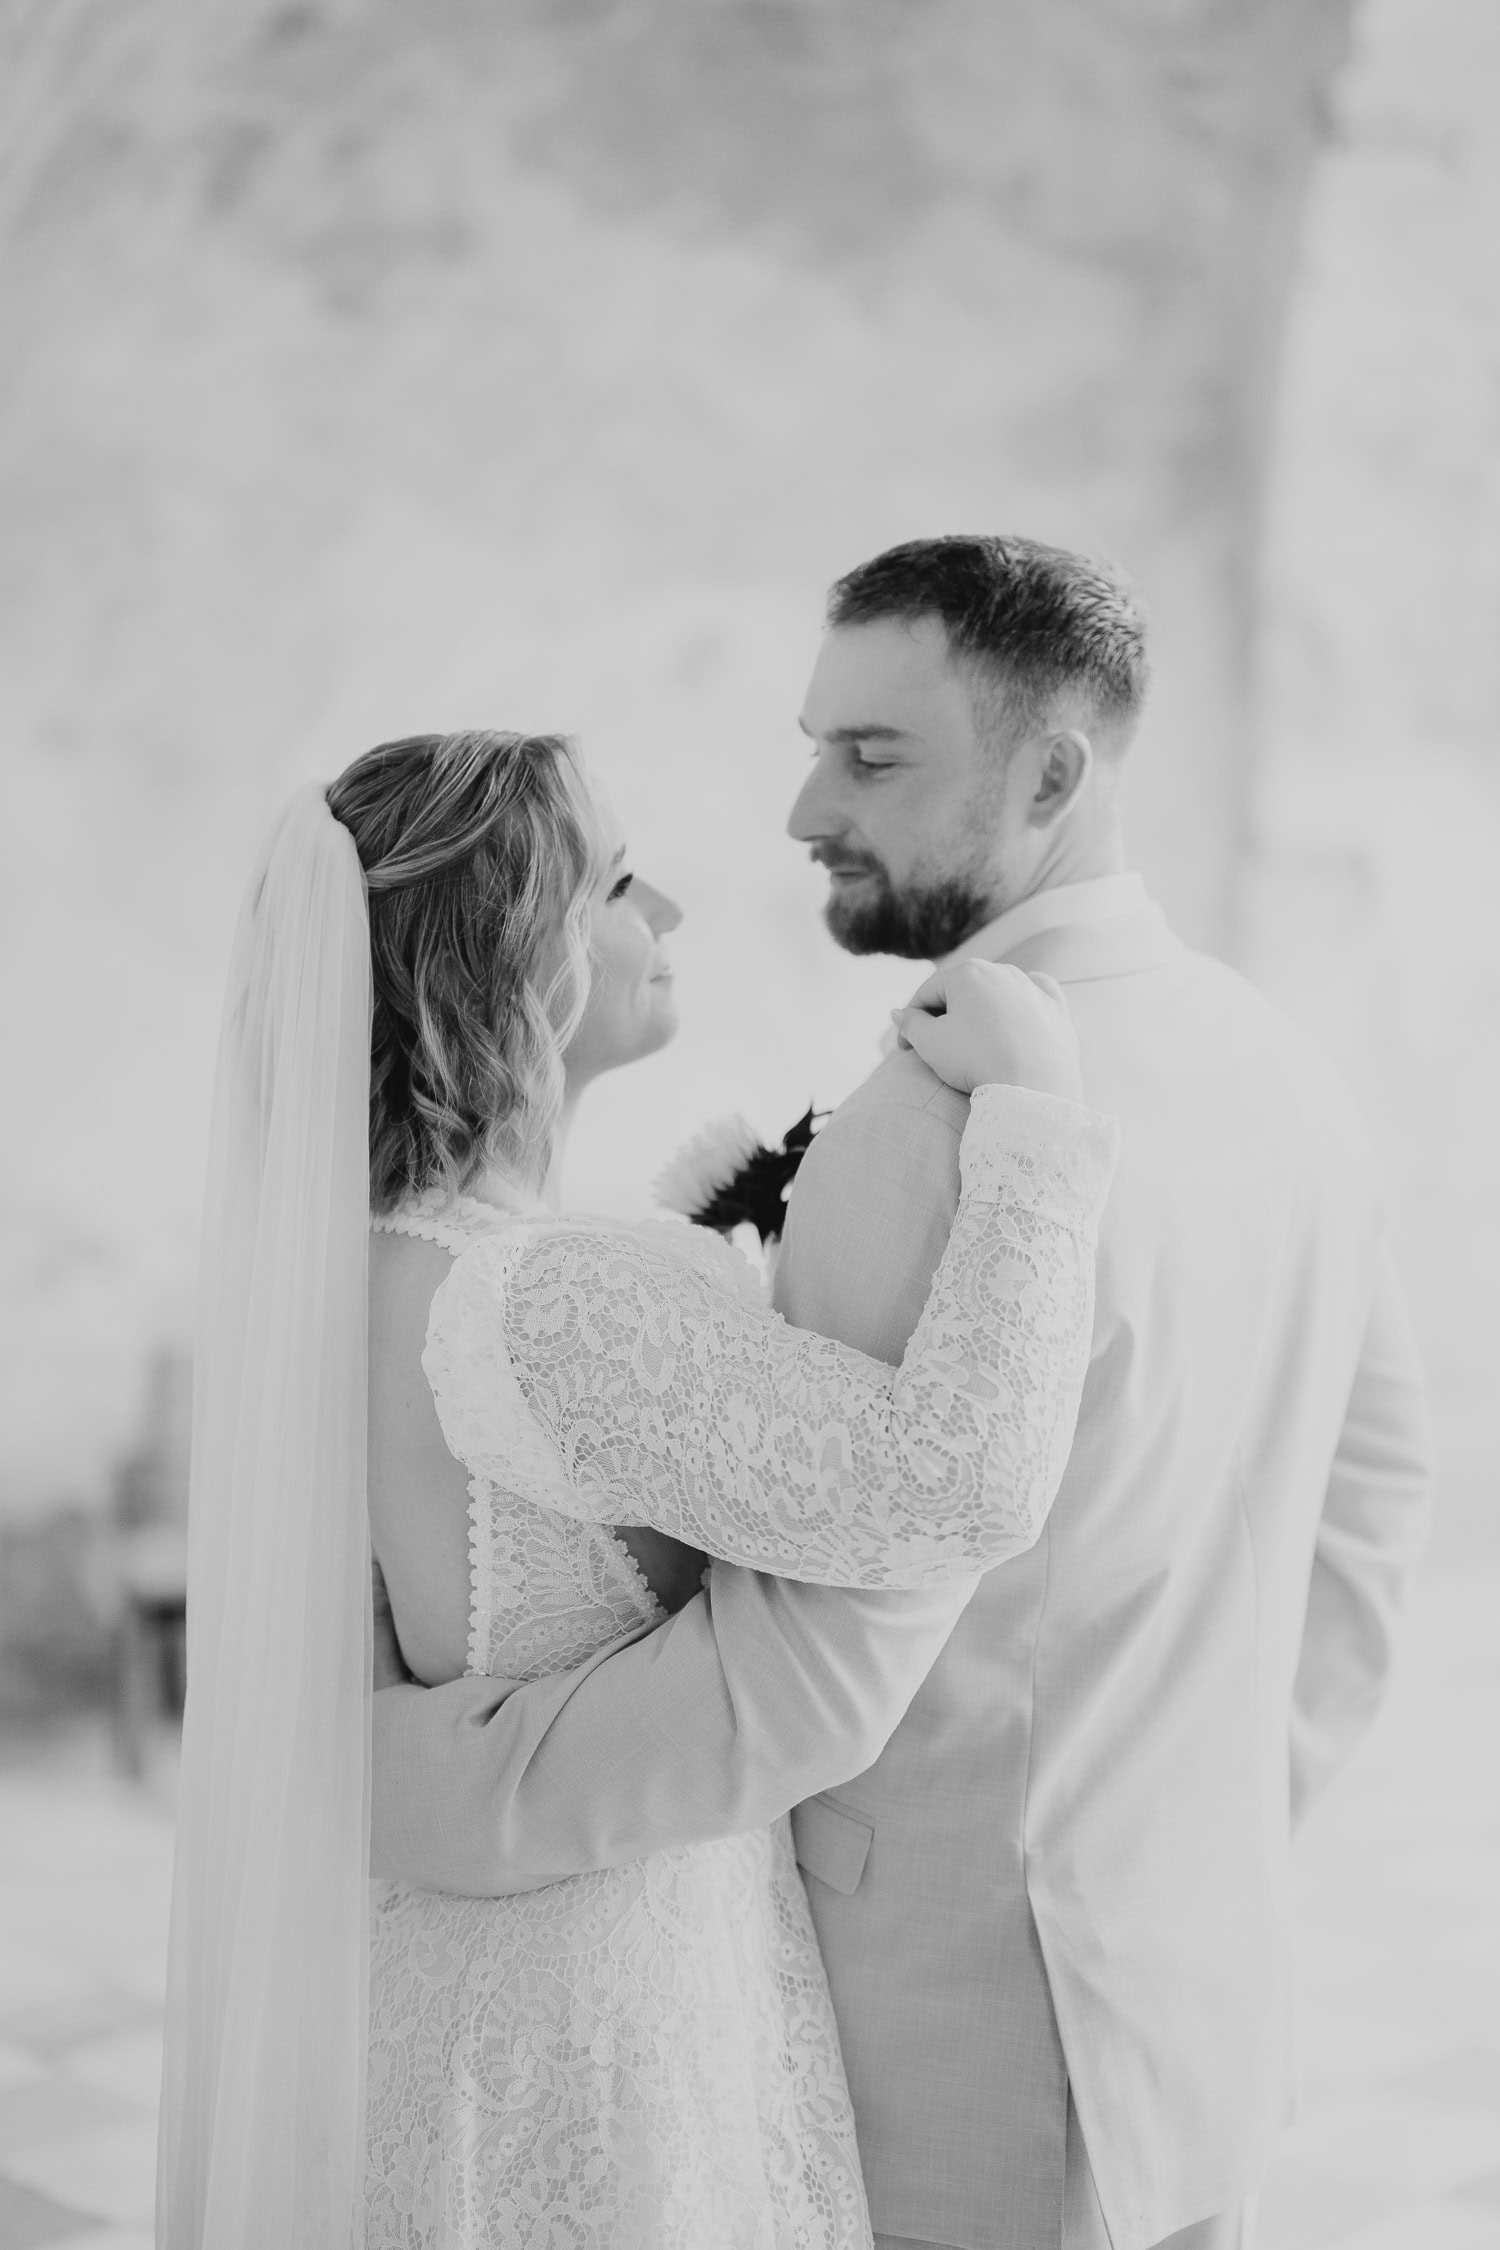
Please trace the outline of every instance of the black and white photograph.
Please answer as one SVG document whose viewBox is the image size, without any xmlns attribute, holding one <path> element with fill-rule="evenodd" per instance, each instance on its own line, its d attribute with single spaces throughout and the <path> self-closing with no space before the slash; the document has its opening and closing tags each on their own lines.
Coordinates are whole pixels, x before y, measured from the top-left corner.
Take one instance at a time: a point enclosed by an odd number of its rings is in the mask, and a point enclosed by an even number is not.
<svg viewBox="0 0 1500 2250">
<path fill-rule="evenodd" d="M 1500 12 L 1467 0 L 0 0 L 0 2250 L 1500 2250 Z"/>
</svg>

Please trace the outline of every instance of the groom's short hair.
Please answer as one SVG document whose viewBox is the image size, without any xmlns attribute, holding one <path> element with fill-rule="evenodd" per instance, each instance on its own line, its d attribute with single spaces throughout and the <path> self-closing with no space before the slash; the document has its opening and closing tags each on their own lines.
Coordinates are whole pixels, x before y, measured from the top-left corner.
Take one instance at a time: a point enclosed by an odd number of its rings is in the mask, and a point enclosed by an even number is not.
<svg viewBox="0 0 1500 2250">
<path fill-rule="evenodd" d="M 954 535 L 906 542 L 888 549 L 842 576 L 829 592 L 827 618 L 830 627 L 934 617 L 943 623 L 952 651 L 969 660 L 989 688 L 1001 691 L 1003 738 L 1010 744 L 1039 729 L 1062 699 L 1077 705 L 1122 742 L 1128 740 L 1143 705 L 1149 677 L 1145 615 L 1123 575 L 1107 564 L 1018 536 Z"/>
</svg>

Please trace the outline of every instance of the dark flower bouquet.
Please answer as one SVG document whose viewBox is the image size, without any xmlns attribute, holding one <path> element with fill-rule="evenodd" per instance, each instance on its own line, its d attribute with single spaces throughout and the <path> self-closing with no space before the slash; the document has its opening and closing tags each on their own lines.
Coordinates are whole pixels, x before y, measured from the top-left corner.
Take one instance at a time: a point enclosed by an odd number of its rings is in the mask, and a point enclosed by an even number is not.
<svg viewBox="0 0 1500 2250">
<path fill-rule="evenodd" d="M 762 1246 L 779 1240 L 785 1217 L 785 1203 L 795 1174 L 825 1114 L 809 1108 L 774 1149 L 765 1147 L 742 1117 L 734 1116 L 709 1123 L 680 1150 L 657 1178 L 653 1191 L 657 1204 L 728 1237 L 743 1223 L 755 1226 Z"/>
</svg>

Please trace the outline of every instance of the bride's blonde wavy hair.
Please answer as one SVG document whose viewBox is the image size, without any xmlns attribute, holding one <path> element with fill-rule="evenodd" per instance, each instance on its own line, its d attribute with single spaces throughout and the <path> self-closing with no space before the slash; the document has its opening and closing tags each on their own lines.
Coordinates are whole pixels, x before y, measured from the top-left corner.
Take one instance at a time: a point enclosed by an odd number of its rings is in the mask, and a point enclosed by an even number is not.
<svg viewBox="0 0 1500 2250">
<path fill-rule="evenodd" d="M 492 1163 L 537 1186 L 547 1172 L 564 1091 L 563 1052 L 581 1017 L 589 989 L 589 906 L 606 859 L 603 838 L 576 747 L 567 737 L 473 730 L 386 742 L 354 761 L 328 789 L 328 807 L 353 835 L 367 884 L 374 996 L 371 1051 L 370 1157 L 372 1210 L 378 1213 L 431 1188 L 464 1193 Z"/>
</svg>

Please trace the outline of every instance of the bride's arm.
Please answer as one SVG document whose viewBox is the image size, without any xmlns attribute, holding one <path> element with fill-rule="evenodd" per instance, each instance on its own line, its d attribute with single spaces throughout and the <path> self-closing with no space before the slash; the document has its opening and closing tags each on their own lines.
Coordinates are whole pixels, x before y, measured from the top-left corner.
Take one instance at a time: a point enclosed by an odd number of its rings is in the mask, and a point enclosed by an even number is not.
<svg viewBox="0 0 1500 2250">
<path fill-rule="evenodd" d="M 449 1363 L 439 1401 L 451 1442 L 482 1473 L 486 1411 L 502 1356 L 555 1452 L 544 1498 L 563 1512 L 620 1525 L 649 1523 L 720 1558 L 819 1584 L 910 1589 L 969 1574 L 1028 1547 L 1039 1533 L 1070 1447 L 1092 1330 L 1094 1234 L 1117 1150 L 1114 1124 L 1072 1102 L 1009 1085 L 978 1088 L 960 1152 L 964 1192 L 923 1316 L 896 1371 L 838 1342 L 790 1328 L 765 1306 L 738 1298 L 665 1241 L 619 1228 L 559 1222 L 467 1252 L 444 1289 L 441 1323 Z"/>
</svg>

